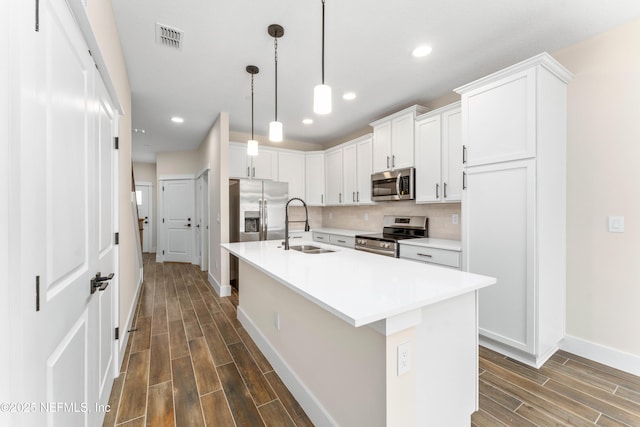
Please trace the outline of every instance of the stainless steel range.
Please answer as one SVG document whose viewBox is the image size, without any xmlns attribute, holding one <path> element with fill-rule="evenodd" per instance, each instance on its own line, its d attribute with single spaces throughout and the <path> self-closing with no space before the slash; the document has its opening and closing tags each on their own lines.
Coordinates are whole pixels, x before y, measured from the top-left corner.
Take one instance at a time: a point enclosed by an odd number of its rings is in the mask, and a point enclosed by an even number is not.
<svg viewBox="0 0 640 427">
<path fill-rule="evenodd" d="M 355 249 L 387 256 L 395 257 L 399 257 L 399 240 L 428 237 L 428 218 L 424 216 L 384 216 L 383 221 L 383 232 L 376 234 L 355 235 Z"/>
</svg>

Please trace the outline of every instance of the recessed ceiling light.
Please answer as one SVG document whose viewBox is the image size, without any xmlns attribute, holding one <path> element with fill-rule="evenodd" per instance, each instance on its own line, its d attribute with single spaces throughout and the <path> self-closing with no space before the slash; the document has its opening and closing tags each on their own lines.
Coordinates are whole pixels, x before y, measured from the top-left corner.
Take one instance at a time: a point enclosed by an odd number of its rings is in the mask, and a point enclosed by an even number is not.
<svg viewBox="0 0 640 427">
<path fill-rule="evenodd" d="M 302 120 L 302 123 L 308 125 L 312 124 L 313 123 L 313 119 L 307 118 L 306 118 Z"/>
<path fill-rule="evenodd" d="M 184 121 L 184 119 L 180 117 L 175 116 L 171 118 L 171 121 L 175 123 L 183 123 Z"/>
<path fill-rule="evenodd" d="M 345 92 L 343 95 L 343 99 L 346 100 L 352 100 L 356 98 L 356 94 L 353 92 Z"/>
<path fill-rule="evenodd" d="M 423 57 L 429 55 L 432 51 L 432 47 L 427 45 L 417 46 L 412 52 L 413 57 Z"/>
</svg>

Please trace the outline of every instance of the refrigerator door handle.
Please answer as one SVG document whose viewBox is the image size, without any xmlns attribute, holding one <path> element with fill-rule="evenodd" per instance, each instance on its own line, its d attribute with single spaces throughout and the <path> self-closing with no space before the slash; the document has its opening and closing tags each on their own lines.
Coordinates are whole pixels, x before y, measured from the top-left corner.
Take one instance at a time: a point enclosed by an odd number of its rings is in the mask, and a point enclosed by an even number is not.
<svg viewBox="0 0 640 427">
<path fill-rule="evenodd" d="M 265 199 L 263 203 L 263 240 L 268 240 L 267 236 L 268 230 L 268 209 L 267 200 Z"/>
<path fill-rule="evenodd" d="M 258 202 L 259 206 L 258 215 L 259 219 L 258 220 L 258 240 L 264 240 L 263 237 L 263 227 L 264 229 L 263 222 L 263 200 L 259 198 Z"/>
</svg>

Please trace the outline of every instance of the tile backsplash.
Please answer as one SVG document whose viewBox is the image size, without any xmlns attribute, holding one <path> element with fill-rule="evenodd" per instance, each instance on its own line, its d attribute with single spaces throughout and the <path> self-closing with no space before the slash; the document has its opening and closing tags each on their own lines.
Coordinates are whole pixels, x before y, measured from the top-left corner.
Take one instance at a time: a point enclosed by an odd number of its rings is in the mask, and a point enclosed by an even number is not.
<svg viewBox="0 0 640 427">
<path fill-rule="evenodd" d="M 383 215 L 427 216 L 429 237 L 456 240 L 461 240 L 461 203 L 417 204 L 412 201 L 396 201 L 364 206 L 328 207 L 313 209 L 321 209 L 322 221 L 321 227 L 343 228 L 375 232 L 382 232 Z M 458 224 L 453 224 L 452 218 L 454 214 L 458 214 Z M 318 223 L 316 217 L 311 227 Z"/>
</svg>

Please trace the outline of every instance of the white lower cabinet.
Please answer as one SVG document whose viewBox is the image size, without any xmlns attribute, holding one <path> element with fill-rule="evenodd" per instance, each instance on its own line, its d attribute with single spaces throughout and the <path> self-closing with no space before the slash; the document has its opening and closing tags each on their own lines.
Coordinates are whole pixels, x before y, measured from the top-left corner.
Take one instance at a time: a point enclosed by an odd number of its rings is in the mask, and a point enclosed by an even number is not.
<svg viewBox="0 0 640 427">
<path fill-rule="evenodd" d="M 322 242 L 344 247 L 351 248 L 351 249 L 355 248 L 355 237 L 350 235 L 327 233 L 323 232 L 319 232 L 313 231 L 312 234 L 314 241 Z"/>
<path fill-rule="evenodd" d="M 461 269 L 461 252 L 437 248 L 415 246 L 405 245 L 400 243 L 400 258 L 428 263 L 441 265 L 458 269 Z"/>
</svg>

